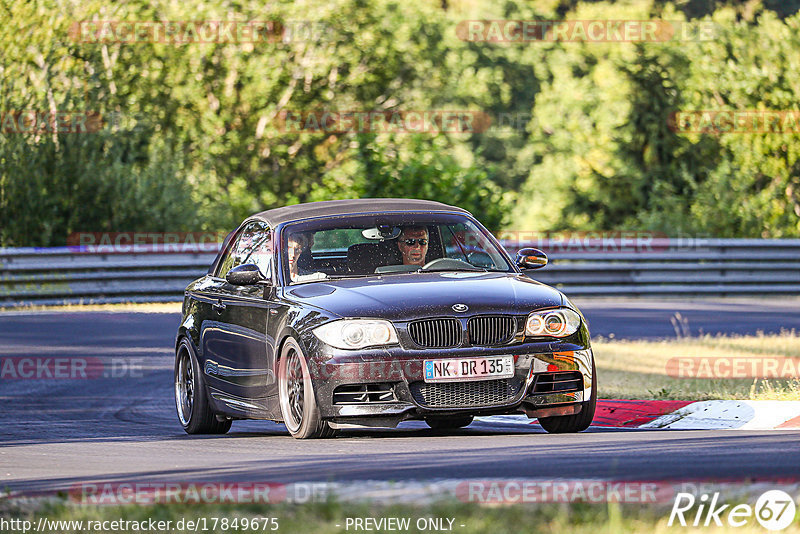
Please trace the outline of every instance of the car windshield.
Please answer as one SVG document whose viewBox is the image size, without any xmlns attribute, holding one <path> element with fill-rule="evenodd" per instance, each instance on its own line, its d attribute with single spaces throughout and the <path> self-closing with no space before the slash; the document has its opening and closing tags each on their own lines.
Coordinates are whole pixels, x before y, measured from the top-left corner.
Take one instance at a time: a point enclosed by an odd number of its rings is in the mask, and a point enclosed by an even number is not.
<svg viewBox="0 0 800 534">
<path fill-rule="evenodd" d="M 402 213 L 328 218 L 289 224 L 284 227 L 282 234 L 282 267 L 286 276 L 293 283 L 335 278 L 388 275 L 430 271 L 466 271 L 475 272 L 498 271 L 506 272 L 513 270 L 486 231 L 467 217 L 452 214 L 442 215 Z"/>
</svg>

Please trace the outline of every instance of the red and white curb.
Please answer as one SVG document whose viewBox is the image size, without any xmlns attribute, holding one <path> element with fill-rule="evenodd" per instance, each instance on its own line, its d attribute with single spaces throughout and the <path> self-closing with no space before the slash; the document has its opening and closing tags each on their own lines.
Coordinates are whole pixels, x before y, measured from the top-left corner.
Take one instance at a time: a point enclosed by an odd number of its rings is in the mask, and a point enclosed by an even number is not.
<svg viewBox="0 0 800 534">
<path fill-rule="evenodd" d="M 723 400 L 699 401 L 623 400 L 599 399 L 592 426 L 601 427 L 656 429 L 710 430 L 722 429 L 767 430 L 800 429 L 800 401 L 769 401 Z M 529 424 L 537 422 L 523 415 L 481 416 L 476 421 L 500 424 Z"/>
<path fill-rule="evenodd" d="M 713 400 L 692 403 L 677 410 L 640 426 L 640 428 L 701 429 L 735 429 L 756 430 L 800 428 L 800 401 L 755 401 Z"/>
</svg>

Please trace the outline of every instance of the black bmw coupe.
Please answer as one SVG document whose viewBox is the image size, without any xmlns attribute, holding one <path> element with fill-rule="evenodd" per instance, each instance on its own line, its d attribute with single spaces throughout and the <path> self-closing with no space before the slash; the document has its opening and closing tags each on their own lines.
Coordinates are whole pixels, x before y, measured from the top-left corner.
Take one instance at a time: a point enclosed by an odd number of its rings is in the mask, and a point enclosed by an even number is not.
<svg viewBox="0 0 800 534">
<path fill-rule="evenodd" d="M 595 367 L 586 323 L 579 310 L 558 290 L 528 278 L 521 270 L 545 266 L 547 256 L 537 249 L 521 249 L 513 260 L 495 238 L 466 210 L 436 202 L 401 199 L 364 199 L 309 203 L 273 209 L 249 217 L 226 240 L 206 275 L 187 286 L 176 343 L 175 396 L 179 420 L 187 433 L 226 433 L 234 419 L 263 419 L 283 422 L 294 438 L 330 437 L 340 428 L 393 427 L 403 420 L 420 419 L 436 430 L 468 426 L 475 416 L 520 413 L 537 419 L 547 432 L 578 432 L 590 426 L 595 410 L 597 390 Z"/>
</svg>

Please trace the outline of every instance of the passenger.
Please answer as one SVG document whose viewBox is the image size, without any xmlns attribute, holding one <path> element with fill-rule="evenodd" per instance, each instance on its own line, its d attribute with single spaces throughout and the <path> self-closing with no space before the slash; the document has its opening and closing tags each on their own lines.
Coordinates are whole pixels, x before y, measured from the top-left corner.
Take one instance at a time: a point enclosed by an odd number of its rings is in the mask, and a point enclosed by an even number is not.
<svg viewBox="0 0 800 534">
<path fill-rule="evenodd" d="M 289 235 L 288 239 L 287 248 L 290 276 L 292 281 L 304 281 L 307 279 L 317 279 L 326 277 L 323 273 L 315 273 L 313 270 L 313 258 L 311 255 L 311 248 L 314 243 L 314 237 L 313 233 L 308 233 L 298 232 Z"/>
</svg>

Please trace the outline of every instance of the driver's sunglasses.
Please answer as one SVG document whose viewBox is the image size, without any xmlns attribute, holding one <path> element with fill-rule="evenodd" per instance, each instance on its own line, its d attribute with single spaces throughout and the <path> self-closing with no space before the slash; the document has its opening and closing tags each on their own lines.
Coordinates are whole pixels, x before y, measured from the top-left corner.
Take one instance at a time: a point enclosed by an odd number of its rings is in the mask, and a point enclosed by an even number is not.
<svg viewBox="0 0 800 534">
<path fill-rule="evenodd" d="M 419 238 L 417 239 L 411 238 L 407 239 L 405 239 L 404 242 L 409 247 L 413 246 L 417 243 L 418 243 L 422 246 L 426 246 L 428 243 L 428 239 L 424 238 Z"/>
</svg>

